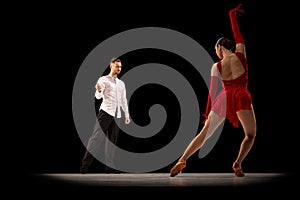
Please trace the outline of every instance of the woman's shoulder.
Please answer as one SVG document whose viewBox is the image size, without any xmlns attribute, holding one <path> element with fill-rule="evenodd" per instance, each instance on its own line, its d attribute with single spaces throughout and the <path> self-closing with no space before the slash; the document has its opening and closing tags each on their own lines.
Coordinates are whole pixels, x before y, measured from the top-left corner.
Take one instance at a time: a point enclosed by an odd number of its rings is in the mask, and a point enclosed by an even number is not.
<svg viewBox="0 0 300 200">
<path fill-rule="evenodd" d="M 246 64 L 247 60 L 245 54 L 241 52 L 235 52 L 235 54 L 243 64 Z"/>
<path fill-rule="evenodd" d="M 215 62 L 212 66 L 211 71 L 211 75 L 214 76 L 219 76 L 219 74 L 221 71 L 221 61 L 217 61 L 219 62 Z"/>
</svg>

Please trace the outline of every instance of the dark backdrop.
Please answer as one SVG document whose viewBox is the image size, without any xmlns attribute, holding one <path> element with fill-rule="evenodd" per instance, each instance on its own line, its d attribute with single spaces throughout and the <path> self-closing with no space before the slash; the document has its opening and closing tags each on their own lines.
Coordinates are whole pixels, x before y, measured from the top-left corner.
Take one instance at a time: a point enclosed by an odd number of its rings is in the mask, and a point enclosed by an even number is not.
<svg viewBox="0 0 300 200">
<path fill-rule="evenodd" d="M 21 161 L 17 167 L 19 172 L 24 170 L 27 174 L 36 173 L 78 173 L 85 147 L 78 136 L 73 120 L 72 109 L 72 89 L 78 71 L 84 59 L 96 46 L 106 39 L 125 30 L 141 27 L 163 27 L 178 31 L 189 36 L 201 44 L 216 62 L 217 60 L 214 48 L 215 41 L 221 36 L 232 37 L 228 11 L 242 2 L 247 13 L 241 18 L 241 29 L 247 45 L 247 55 L 249 62 L 249 88 L 253 96 L 253 102 L 257 119 L 257 137 L 253 148 L 244 162 L 245 172 L 258 172 L 291 173 L 295 168 L 292 157 L 293 143 L 292 120 L 285 124 L 285 118 L 288 92 L 286 87 L 277 78 L 285 76 L 286 72 L 277 69 L 285 63 L 283 58 L 272 54 L 278 43 L 275 38 L 279 27 L 288 30 L 285 24 L 278 20 L 277 11 L 265 10 L 269 7 L 258 1 L 211 1 L 203 3 L 192 3 L 183 5 L 174 2 L 166 6 L 149 2 L 126 6 L 115 3 L 103 6 L 77 4 L 76 6 L 52 5 L 43 6 L 24 18 L 24 38 L 25 45 L 20 48 L 26 52 L 30 49 L 30 54 L 27 58 L 30 64 L 23 70 L 32 75 L 26 84 L 30 89 L 22 100 L 27 113 L 24 117 L 24 125 L 30 129 L 22 135 L 26 139 L 21 141 L 25 146 L 20 156 Z M 210 154 L 203 159 L 199 159 L 195 156 L 191 157 L 185 172 L 232 172 L 231 166 L 237 154 L 237 149 L 243 136 L 241 128 L 235 129 L 226 122 L 224 129 L 218 142 Z M 121 74 L 126 73 L 126 67 L 132 67 L 151 62 L 163 63 L 174 68 L 181 64 L 186 64 L 182 59 L 175 55 L 157 50 L 150 49 L 141 51 L 132 52 L 122 57 L 124 68 Z M 176 106 L 176 101 L 172 95 L 167 89 L 156 86 L 154 92 L 150 85 L 147 89 L 150 93 L 141 91 L 129 105 L 133 120 L 145 123 L 138 115 L 142 105 L 139 98 L 147 97 L 146 104 L 161 103 L 167 106 Z M 189 78 L 196 90 L 204 90 L 197 84 L 199 77 L 194 77 L 191 73 Z M 95 162 L 90 172 L 102 172 L 102 163 Z M 154 145 L 164 145 L 159 141 L 152 141 L 152 144 L 136 145 L 136 149 Z M 158 171 L 168 173 L 174 163 Z M 132 143 L 121 136 L 120 141 L 123 145 Z M 176 107 L 169 119 L 176 121 Z M 205 102 L 202 98 L 199 108 L 203 111 L 205 107 Z M 171 122 L 165 128 L 174 128 Z M 171 101 L 164 101 L 170 97 Z"/>
</svg>

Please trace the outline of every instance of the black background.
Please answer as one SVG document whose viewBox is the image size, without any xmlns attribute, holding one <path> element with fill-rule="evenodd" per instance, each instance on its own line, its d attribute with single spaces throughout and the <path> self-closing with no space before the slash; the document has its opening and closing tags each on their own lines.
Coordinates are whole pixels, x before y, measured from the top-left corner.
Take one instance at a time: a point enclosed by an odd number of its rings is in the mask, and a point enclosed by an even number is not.
<svg viewBox="0 0 300 200">
<path fill-rule="evenodd" d="M 185 4 L 173 2 L 165 5 L 153 2 L 144 2 L 124 5 L 115 2 L 100 6 L 83 4 L 69 5 L 40 5 L 39 9 L 34 9 L 18 19 L 22 27 L 18 28 L 22 33 L 18 38 L 22 43 L 19 48 L 24 62 L 29 64 L 19 72 L 26 74 L 26 87 L 31 89 L 23 94 L 22 100 L 18 104 L 23 105 L 22 120 L 19 128 L 28 130 L 21 135 L 22 151 L 17 151 L 18 161 L 15 166 L 17 172 L 23 172 L 27 174 L 40 173 L 78 173 L 85 147 L 78 136 L 73 120 L 72 109 L 72 95 L 73 85 L 77 72 L 86 56 L 99 44 L 106 39 L 125 30 L 141 27 L 162 27 L 176 30 L 189 36 L 201 44 L 216 62 L 217 60 L 214 48 L 215 41 L 221 36 L 232 37 L 228 11 L 242 2 L 247 13 L 240 20 L 240 26 L 245 39 L 249 64 L 249 88 L 253 96 L 253 102 L 257 119 L 257 137 L 254 145 L 243 165 L 244 171 L 256 173 L 263 172 L 285 173 L 292 174 L 296 169 L 294 153 L 295 132 L 292 128 L 294 120 L 286 118 L 287 112 L 285 106 L 294 103 L 289 99 L 290 93 L 285 83 L 291 83 L 286 78 L 289 73 L 279 68 L 288 62 L 283 55 L 277 55 L 278 48 L 285 49 L 285 43 L 277 40 L 288 38 L 279 34 L 280 30 L 289 30 L 288 25 L 279 18 L 277 10 L 258 1 L 209 1 Z M 234 129 L 230 124 L 226 123 L 220 139 L 211 153 L 203 159 L 198 159 L 196 155 L 191 157 L 184 172 L 232 172 L 231 166 L 238 152 L 239 145 L 243 135 L 241 128 Z M 137 123 L 147 123 L 146 113 L 147 109 L 143 110 L 143 105 L 149 106 L 155 103 L 161 103 L 167 107 L 174 109 L 166 128 L 172 130 L 176 128 L 176 120 L 178 116 L 176 100 L 170 91 L 166 88 L 154 85 L 146 87 L 135 96 L 136 100 L 129 103 L 132 120 L 137 120 Z M 178 56 L 158 50 L 149 49 L 129 53 L 122 56 L 123 66 L 122 74 L 126 73 L 126 69 L 150 62 L 162 63 L 175 68 L 180 65 L 190 66 Z M 126 141 L 127 137 L 121 134 L 120 145 L 135 144 L 135 151 L 145 151 L 149 148 L 160 148 L 170 138 L 161 138 L 151 141 Z M 192 83 L 195 90 L 199 90 L 199 98 L 203 98 L 203 91 L 199 78 L 188 72 L 184 72 Z M 95 162 L 90 172 L 102 173 L 102 163 Z M 158 171 L 168 173 L 174 163 Z M 206 99 L 201 99 L 200 110 L 204 110 Z M 147 101 L 142 104 L 139 99 L 147 96 Z M 290 186 L 283 184 L 280 188 L 285 189 Z M 33 185 L 38 188 L 38 183 Z"/>
</svg>

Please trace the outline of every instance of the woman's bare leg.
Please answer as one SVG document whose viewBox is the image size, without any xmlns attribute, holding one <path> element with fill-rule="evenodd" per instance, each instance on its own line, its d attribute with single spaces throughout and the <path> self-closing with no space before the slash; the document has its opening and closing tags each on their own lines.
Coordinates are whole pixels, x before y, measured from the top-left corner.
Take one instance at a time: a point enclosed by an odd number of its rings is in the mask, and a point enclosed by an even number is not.
<svg viewBox="0 0 300 200">
<path fill-rule="evenodd" d="M 245 135 L 245 136 L 240 146 L 240 149 L 237 157 L 233 165 L 233 169 L 235 170 L 237 176 L 244 176 L 244 175 L 241 169 L 241 165 L 243 161 L 248 154 L 253 145 L 255 139 L 256 133 L 256 120 L 253 108 L 252 106 L 252 110 L 241 110 L 237 112 L 237 115 L 242 125 Z"/>
<path fill-rule="evenodd" d="M 180 158 L 179 161 L 185 161 L 198 150 L 200 149 L 208 138 L 210 138 L 215 131 L 220 125 L 224 120 L 225 118 L 218 115 L 212 111 L 211 111 L 204 125 L 204 126 L 197 136 L 192 140 L 186 149 L 183 154 Z"/>
<path fill-rule="evenodd" d="M 200 132 L 190 143 L 176 164 L 171 170 L 170 172 L 170 176 L 173 177 L 175 176 L 183 170 L 186 166 L 186 160 L 193 154 L 202 147 L 205 142 L 208 138 L 212 136 L 212 135 L 219 126 L 224 120 L 225 118 L 218 115 L 211 111 L 206 121 L 204 126 Z"/>
</svg>

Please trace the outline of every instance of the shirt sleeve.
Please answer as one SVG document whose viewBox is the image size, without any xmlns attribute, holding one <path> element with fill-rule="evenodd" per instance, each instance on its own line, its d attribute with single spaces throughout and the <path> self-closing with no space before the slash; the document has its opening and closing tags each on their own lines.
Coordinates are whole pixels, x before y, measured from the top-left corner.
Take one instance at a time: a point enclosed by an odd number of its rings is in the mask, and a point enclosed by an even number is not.
<svg viewBox="0 0 300 200">
<path fill-rule="evenodd" d="M 126 88 L 124 82 L 123 85 L 122 94 L 121 105 L 125 115 L 125 117 L 129 117 L 128 100 L 127 102 L 126 92 Z"/>
<path fill-rule="evenodd" d="M 101 99 L 103 97 L 103 93 L 105 89 L 105 85 L 103 81 L 103 79 L 104 78 L 100 77 L 97 82 L 98 83 L 101 85 L 101 92 L 98 92 L 97 88 L 95 92 L 95 96 L 97 99 Z"/>
</svg>

